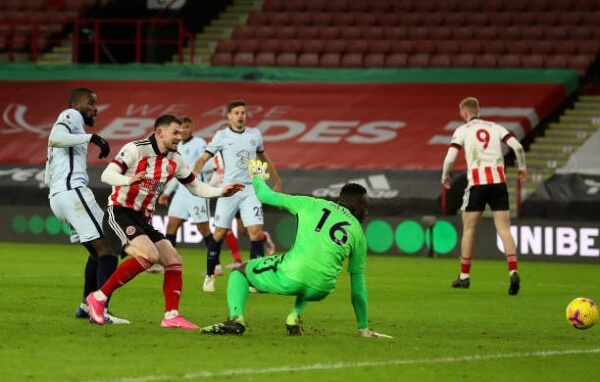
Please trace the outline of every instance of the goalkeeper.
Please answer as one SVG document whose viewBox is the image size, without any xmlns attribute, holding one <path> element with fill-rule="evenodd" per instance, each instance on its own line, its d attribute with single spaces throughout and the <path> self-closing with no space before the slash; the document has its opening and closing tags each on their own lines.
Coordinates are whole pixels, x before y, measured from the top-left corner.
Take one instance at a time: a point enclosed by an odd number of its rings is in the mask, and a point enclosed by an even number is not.
<svg viewBox="0 0 600 382">
<path fill-rule="evenodd" d="M 253 259 L 244 263 L 230 274 L 227 292 L 227 298 L 229 309 L 229 318 L 224 322 L 208 326 L 200 329 L 202 334 L 234 334 L 241 335 L 245 330 L 244 312 L 250 285 L 260 292 L 296 296 L 295 305 L 286 320 L 286 328 L 288 335 L 302 335 L 301 316 L 309 301 L 321 301 L 334 290 L 337 278 L 342 271 L 344 259 L 349 258 L 348 267 L 351 280 L 351 299 L 357 321 L 358 334 L 364 337 L 390 337 L 371 330 L 368 325 L 368 309 L 367 292 L 364 275 L 367 251 L 366 239 L 361 224 L 367 213 L 367 196 L 365 187 L 353 183 L 347 184 L 342 188 L 337 202 L 305 196 L 293 196 L 275 192 L 265 183 L 267 164 L 260 161 L 249 160 L 248 166 L 253 185 L 259 200 L 263 203 L 287 210 L 298 217 L 298 226 L 296 240 L 290 251 L 282 255 Z"/>
</svg>

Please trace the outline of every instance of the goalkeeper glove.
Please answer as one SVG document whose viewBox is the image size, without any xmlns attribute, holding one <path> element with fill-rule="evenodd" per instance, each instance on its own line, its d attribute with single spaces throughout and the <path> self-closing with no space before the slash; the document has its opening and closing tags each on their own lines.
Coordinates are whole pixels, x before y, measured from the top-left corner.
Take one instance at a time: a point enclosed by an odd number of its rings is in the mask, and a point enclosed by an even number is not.
<svg viewBox="0 0 600 382">
<path fill-rule="evenodd" d="M 108 142 L 98 135 L 94 134 L 92 134 L 92 136 L 90 140 L 90 142 L 96 145 L 100 148 L 100 153 L 98 158 L 101 159 L 107 157 L 110 151 L 110 147 L 108 143 Z"/>
<path fill-rule="evenodd" d="M 391 336 L 380 333 L 378 333 L 374 331 L 369 328 L 364 328 L 366 329 L 358 329 L 358 332 L 361 337 L 370 337 L 389 338 L 394 338 Z"/>
<path fill-rule="evenodd" d="M 267 171 L 268 163 L 260 161 L 261 160 L 249 160 L 248 162 L 248 166 L 249 174 L 251 178 L 256 177 L 260 177 L 265 180 L 269 179 L 270 175 Z"/>
</svg>

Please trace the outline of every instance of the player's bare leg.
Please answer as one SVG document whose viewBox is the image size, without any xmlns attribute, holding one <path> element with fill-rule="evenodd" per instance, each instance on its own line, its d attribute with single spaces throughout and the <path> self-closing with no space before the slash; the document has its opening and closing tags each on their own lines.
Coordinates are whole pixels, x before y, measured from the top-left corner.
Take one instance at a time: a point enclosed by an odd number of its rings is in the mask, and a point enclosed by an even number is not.
<svg viewBox="0 0 600 382">
<path fill-rule="evenodd" d="M 520 277 L 517 271 L 517 264 L 516 245 L 511 233 L 510 232 L 510 211 L 493 211 L 494 224 L 503 244 L 504 250 L 509 271 L 510 283 L 508 291 L 509 295 L 517 295 L 520 289 Z"/>
<path fill-rule="evenodd" d="M 461 271 L 459 276 L 456 280 L 452 282 L 451 286 L 455 288 L 463 288 L 465 289 L 470 287 L 470 271 L 474 245 L 474 241 L 477 228 L 479 222 L 482 214 L 480 211 L 462 211 L 463 231 L 461 242 Z"/>
</svg>

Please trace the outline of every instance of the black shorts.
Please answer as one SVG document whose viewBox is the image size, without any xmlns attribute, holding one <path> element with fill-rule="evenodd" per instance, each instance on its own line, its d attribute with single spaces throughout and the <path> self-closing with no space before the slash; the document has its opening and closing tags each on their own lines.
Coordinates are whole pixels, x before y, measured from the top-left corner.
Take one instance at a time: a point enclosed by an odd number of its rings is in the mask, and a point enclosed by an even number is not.
<svg viewBox="0 0 600 382">
<path fill-rule="evenodd" d="M 471 186 L 466 188 L 463 199 L 461 210 L 466 211 L 484 211 L 487 203 L 492 211 L 504 211 L 509 210 L 509 199 L 506 183 L 499 183 L 498 184 Z"/>
<path fill-rule="evenodd" d="M 165 239 L 165 236 L 151 225 L 145 221 L 141 213 L 132 209 L 116 206 L 109 206 L 107 209 L 103 219 L 103 228 L 104 234 L 112 250 L 116 253 L 122 253 L 124 247 L 129 241 L 138 236 L 147 235 L 153 243 Z"/>
</svg>

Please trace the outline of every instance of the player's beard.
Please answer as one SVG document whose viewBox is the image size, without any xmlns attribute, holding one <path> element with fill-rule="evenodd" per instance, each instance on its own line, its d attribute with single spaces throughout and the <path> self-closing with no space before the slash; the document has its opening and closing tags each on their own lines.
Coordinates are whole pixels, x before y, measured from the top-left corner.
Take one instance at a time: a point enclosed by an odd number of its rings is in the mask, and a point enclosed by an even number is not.
<svg viewBox="0 0 600 382">
<path fill-rule="evenodd" d="M 85 124 L 91 127 L 93 127 L 95 121 L 93 117 L 87 116 L 84 115 L 83 118 Z"/>
</svg>

